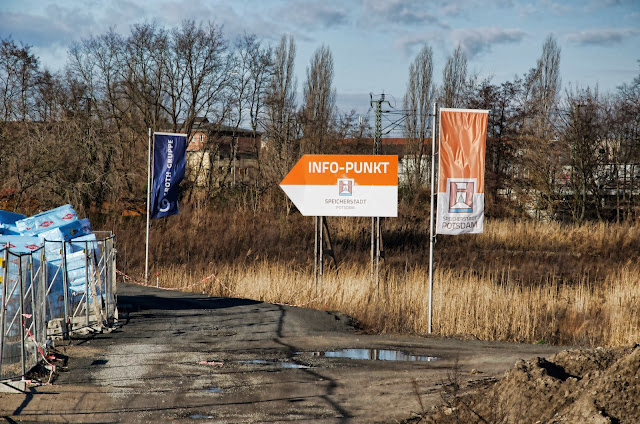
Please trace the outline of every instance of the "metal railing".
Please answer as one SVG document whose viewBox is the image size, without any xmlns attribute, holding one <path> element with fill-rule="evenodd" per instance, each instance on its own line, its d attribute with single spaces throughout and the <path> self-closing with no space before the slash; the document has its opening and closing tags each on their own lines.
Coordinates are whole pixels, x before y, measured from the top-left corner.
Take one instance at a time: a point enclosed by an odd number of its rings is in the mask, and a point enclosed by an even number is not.
<svg viewBox="0 0 640 424">
<path fill-rule="evenodd" d="M 0 250 L 0 380 L 12 379 L 25 376 L 41 359 L 48 340 L 59 338 L 68 338 L 72 332 L 84 329 L 100 329 L 113 324 L 115 311 L 116 256 L 115 237 L 109 234 L 104 239 L 83 241 L 45 241 L 43 246 L 28 253 L 17 253 L 12 251 L 10 246 L 3 246 Z"/>
</svg>

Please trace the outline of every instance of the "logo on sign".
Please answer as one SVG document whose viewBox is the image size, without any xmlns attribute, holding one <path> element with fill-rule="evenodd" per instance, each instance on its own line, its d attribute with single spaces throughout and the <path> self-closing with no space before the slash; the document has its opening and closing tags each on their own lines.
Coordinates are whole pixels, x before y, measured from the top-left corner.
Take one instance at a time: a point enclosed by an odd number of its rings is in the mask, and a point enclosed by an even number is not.
<svg viewBox="0 0 640 424">
<path fill-rule="evenodd" d="M 449 181 L 449 213 L 469 213 L 473 212 L 473 200 L 475 192 L 475 182 L 470 180 L 468 181 Z"/>
<path fill-rule="evenodd" d="M 5 245 L 5 247 L 10 248 L 15 248 L 16 246 L 8 242 Z"/>
<path fill-rule="evenodd" d="M 32 244 L 28 245 L 25 246 L 25 247 L 31 250 L 35 250 L 39 248 L 39 246 Z"/>
<path fill-rule="evenodd" d="M 51 226 L 49 225 L 53 224 L 53 221 L 45 221 L 40 224 L 40 227 L 46 227 L 44 228 Z"/>
<path fill-rule="evenodd" d="M 338 187 L 339 195 L 342 196 L 352 196 L 353 192 L 353 184 L 354 180 L 352 179 L 338 179 Z"/>
<path fill-rule="evenodd" d="M 61 218 L 64 220 L 68 220 L 71 219 L 75 217 L 75 214 L 69 213 L 65 215 Z"/>
</svg>

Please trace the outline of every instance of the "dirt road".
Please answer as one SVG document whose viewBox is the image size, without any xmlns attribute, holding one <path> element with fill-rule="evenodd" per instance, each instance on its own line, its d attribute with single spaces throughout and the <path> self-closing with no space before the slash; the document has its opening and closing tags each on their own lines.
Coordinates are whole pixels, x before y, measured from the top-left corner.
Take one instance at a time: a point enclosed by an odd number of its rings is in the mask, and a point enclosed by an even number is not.
<svg viewBox="0 0 640 424">
<path fill-rule="evenodd" d="M 482 342 L 425 337 L 366 335 L 351 327 L 348 317 L 333 313 L 237 299 L 214 298 L 123 284 L 118 285 L 121 328 L 111 333 L 99 334 L 90 339 L 59 343 L 57 349 L 68 357 L 67 367 L 51 385 L 32 388 L 26 394 L 0 394 L 0 415 L 8 422 L 72 423 L 91 422 L 162 423 L 166 422 L 225 423 L 270 422 L 356 423 L 395 422 L 410 417 L 412 413 L 441 402 L 442 386 L 455 365 L 463 385 L 472 387 L 502 375 L 520 359 L 550 356 L 561 349 L 549 346 Z"/>
</svg>

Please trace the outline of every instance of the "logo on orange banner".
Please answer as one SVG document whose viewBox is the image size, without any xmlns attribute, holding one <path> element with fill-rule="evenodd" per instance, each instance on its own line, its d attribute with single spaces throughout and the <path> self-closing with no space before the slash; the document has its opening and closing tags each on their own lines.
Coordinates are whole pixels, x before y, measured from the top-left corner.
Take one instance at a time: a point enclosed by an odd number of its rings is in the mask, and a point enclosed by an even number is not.
<svg viewBox="0 0 640 424">
<path fill-rule="evenodd" d="M 454 182 L 450 181 L 449 202 L 449 213 L 469 213 L 473 212 L 473 197 L 475 193 L 474 188 L 476 182 L 472 181 Z"/>
</svg>

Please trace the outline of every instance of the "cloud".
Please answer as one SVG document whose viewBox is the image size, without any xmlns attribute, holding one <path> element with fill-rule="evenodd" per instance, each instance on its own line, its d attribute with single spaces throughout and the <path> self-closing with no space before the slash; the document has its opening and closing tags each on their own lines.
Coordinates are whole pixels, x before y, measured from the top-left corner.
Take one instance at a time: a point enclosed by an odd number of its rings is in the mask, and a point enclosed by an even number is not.
<svg viewBox="0 0 640 424">
<path fill-rule="evenodd" d="M 432 5 L 427 8 L 425 2 L 418 0 L 363 0 L 362 13 L 370 23 L 379 22 L 384 22 L 392 24 L 415 25 L 421 25 L 428 24 L 442 26 L 440 18 L 430 10 L 437 10 L 442 14 L 446 13 L 451 14 L 459 13 L 460 9 L 453 1 L 451 4 L 446 5 L 446 9 L 441 9 Z"/>
<path fill-rule="evenodd" d="M 0 12 L 0 22 L 3 22 L 1 31 L 3 36 L 11 35 L 14 40 L 23 41 L 28 44 L 38 46 L 49 46 L 60 40 L 67 42 L 78 40 L 78 34 L 84 33 L 87 28 L 82 25 L 74 27 L 72 21 L 59 18 L 66 15 L 63 11 L 55 10 L 49 10 L 49 16 L 36 15 L 24 13 Z"/>
<path fill-rule="evenodd" d="M 68 59 L 68 45 L 61 44 L 56 42 L 45 47 L 40 47 L 34 46 L 32 51 L 38 58 L 42 69 L 47 69 L 52 72 L 57 72 L 62 70 L 67 63 Z"/>
<path fill-rule="evenodd" d="M 538 1 L 526 3 L 522 2 L 503 4 L 504 7 L 509 10 L 513 10 L 519 17 L 532 19 L 534 15 L 542 19 L 551 14 L 558 16 L 564 16 L 573 13 L 575 7 L 565 2 L 559 2 L 551 0 L 536 0 Z"/>
<path fill-rule="evenodd" d="M 545 12 L 551 11 L 557 15 L 565 15 L 571 13 L 573 7 L 564 3 L 550 0 L 542 0 L 540 5 L 538 6 L 540 10 Z"/>
<path fill-rule="evenodd" d="M 277 13 L 273 18 L 294 23 L 298 28 L 315 29 L 323 29 L 342 26 L 349 23 L 349 12 L 339 3 L 332 4 L 331 2 L 317 3 L 312 3 L 299 0 L 295 0 L 286 3 L 282 8 L 276 9 Z"/>
<path fill-rule="evenodd" d="M 590 4 L 591 7 L 596 8 L 619 7 L 633 6 L 637 4 L 637 0 L 592 0 Z"/>
<path fill-rule="evenodd" d="M 395 38 L 394 43 L 395 48 L 403 52 L 408 59 L 414 51 L 426 44 L 428 45 L 439 44 L 443 41 L 443 35 L 441 31 L 433 31 L 431 32 L 419 32 L 421 33 L 410 32 L 404 33 Z"/>
<path fill-rule="evenodd" d="M 629 28 L 623 28 L 619 29 L 603 29 L 589 30 L 572 33 L 567 35 L 566 39 L 570 42 L 580 45 L 587 46 L 591 45 L 602 46 L 610 46 L 624 42 L 626 39 L 638 36 L 640 34 L 640 30 Z"/>
<path fill-rule="evenodd" d="M 451 36 L 455 43 L 461 46 L 463 51 L 469 59 L 483 52 L 491 51 L 494 45 L 512 43 L 518 43 L 524 39 L 528 34 L 522 30 L 518 29 L 482 28 L 475 28 L 471 29 L 460 29 L 452 31 Z"/>
</svg>

